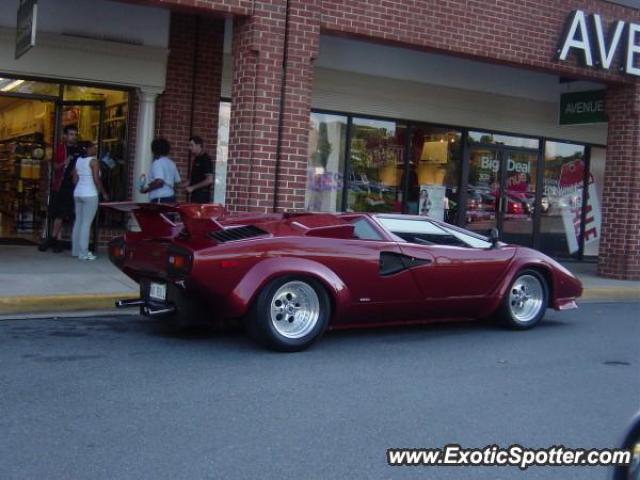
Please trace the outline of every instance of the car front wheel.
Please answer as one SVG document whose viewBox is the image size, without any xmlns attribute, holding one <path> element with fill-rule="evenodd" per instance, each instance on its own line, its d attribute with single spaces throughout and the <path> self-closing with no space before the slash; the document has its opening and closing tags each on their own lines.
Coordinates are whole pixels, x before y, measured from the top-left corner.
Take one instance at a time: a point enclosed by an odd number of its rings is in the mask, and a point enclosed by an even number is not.
<svg viewBox="0 0 640 480">
<path fill-rule="evenodd" d="M 543 277 L 536 270 L 523 270 L 517 274 L 506 293 L 501 305 L 497 313 L 498 320 L 505 326 L 515 329 L 526 329 L 531 328 L 537 324 L 543 317 L 545 313 L 548 300 L 548 287 Z"/>
<path fill-rule="evenodd" d="M 322 335 L 329 321 L 331 306 L 328 294 L 321 284 L 312 279 L 297 277 L 288 277 L 272 280 L 260 291 L 247 320 L 247 327 L 252 337 L 260 343 L 275 350 L 291 352 L 303 350 L 309 346 Z"/>
</svg>

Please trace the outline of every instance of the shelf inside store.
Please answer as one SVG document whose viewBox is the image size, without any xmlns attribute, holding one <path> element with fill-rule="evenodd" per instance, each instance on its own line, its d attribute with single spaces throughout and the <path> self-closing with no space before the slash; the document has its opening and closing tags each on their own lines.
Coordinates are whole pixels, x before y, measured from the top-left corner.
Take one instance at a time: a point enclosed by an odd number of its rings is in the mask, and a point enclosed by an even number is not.
<svg viewBox="0 0 640 480">
<path fill-rule="evenodd" d="M 106 119 L 104 121 L 105 124 L 110 123 L 122 121 L 122 122 L 126 121 L 126 117 L 124 116 L 120 116 L 122 117 L 117 117 Z M 98 126 L 100 122 L 92 122 L 91 125 L 93 127 Z"/>
</svg>

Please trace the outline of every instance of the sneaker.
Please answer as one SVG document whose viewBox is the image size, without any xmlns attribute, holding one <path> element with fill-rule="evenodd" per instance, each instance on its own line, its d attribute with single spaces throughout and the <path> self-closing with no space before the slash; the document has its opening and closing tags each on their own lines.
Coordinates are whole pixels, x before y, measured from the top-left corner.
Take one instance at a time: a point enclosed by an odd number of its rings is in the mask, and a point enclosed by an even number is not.
<svg viewBox="0 0 640 480">
<path fill-rule="evenodd" d="M 78 256 L 78 259 L 84 261 L 93 261 L 97 259 L 97 255 L 96 257 L 93 253 L 90 252 L 86 255 L 84 255 Z"/>
</svg>

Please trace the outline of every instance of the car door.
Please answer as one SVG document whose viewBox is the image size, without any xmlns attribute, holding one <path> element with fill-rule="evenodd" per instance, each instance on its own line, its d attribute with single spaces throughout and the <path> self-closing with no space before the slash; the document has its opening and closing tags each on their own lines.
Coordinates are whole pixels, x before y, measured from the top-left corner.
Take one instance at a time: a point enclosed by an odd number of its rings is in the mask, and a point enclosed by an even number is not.
<svg viewBox="0 0 640 480">
<path fill-rule="evenodd" d="M 402 224 L 396 224 L 394 228 L 404 230 L 395 232 L 406 241 L 399 244 L 402 253 L 408 257 L 426 262 L 417 264 L 410 269 L 420 290 L 426 309 L 430 316 L 444 317 L 449 316 L 472 316 L 489 303 L 489 297 L 506 273 L 509 264 L 515 253 L 515 247 L 490 248 L 492 244 L 478 239 L 474 248 L 471 234 L 466 237 L 463 232 L 450 230 L 427 220 L 401 220 Z"/>
<path fill-rule="evenodd" d="M 355 232 L 359 238 L 349 239 L 336 239 L 331 241 L 332 248 L 326 251 L 326 256 L 322 261 L 342 279 L 349 289 L 351 296 L 351 303 L 336 324 L 367 324 L 403 321 L 415 318 L 415 310 L 423 299 L 414 277 L 406 268 L 398 269 L 393 266 L 394 261 L 403 255 L 397 242 L 388 240 L 379 234 L 366 215 L 352 220 L 357 222 Z"/>
</svg>

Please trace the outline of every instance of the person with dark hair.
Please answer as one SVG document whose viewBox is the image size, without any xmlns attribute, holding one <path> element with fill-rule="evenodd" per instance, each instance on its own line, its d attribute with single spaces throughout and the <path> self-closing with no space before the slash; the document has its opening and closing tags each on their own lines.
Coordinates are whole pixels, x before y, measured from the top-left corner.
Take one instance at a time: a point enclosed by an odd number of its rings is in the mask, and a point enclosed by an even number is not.
<svg viewBox="0 0 640 480">
<path fill-rule="evenodd" d="M 53 160 L 53 179 L 51 185 L 51 191 L 48 216 L 54 221 L 50 237 L 44 232 L 42 241 L 38 248 L 41 251 L 45 251 L 51 246 L 54 252 L 58 253 L 62 251 L 61 239 L 63 222 L 72 219 L 74 215 L 74 200 L 73 196 L 74 186 L 72 177 L 75 169 L 75 163 L 80 153 L 77 146 L 78 128 L 74 125 L 66 125 L 63 131 L 63 141 L 56 147 Z"/>
<path fill-rule="evenodd" d="M 211 187 L 214 182 L 214 172 L 212 160 L 205 150 L 202 138 L 198 136 L 192 136 L 189 140 L 189 148 L 194 157 L 190 174 L 190 179 L 185 188 L 190 195 L 190 202 L 195 203 L 212 203 L 212 194 Z"/>
<path fill-rule="evenodd" d="M 157 138 L 152 141 L 151 147 L 153 158 L 150 175 L 151 182 L 147 185 L 142 185 L 140 189 L 140 193 L 149 193 L 149 198 L 151 203 L 176 203 L 175 190 L 175 186 L 181 182 L 180 176 L 175 163 L 168 157 L 171 147 L 169 142 L 163 138 Z"/>
<path fill-rule="evenodd" d="M 81 147 L 82 152 L 77 160 L 73 175 L 74 185 L 75 218 L 72 236 L 72 255 L 83 261 L 91 261 L 97 258 L 89 249 L 90 230 L 98 208 L 100 193 L 108 202 L 108 195 L 102 184 L 100 177 L 100 168 L 99 163 L 95 156 L 97 151 L 96 145 L 91 142 L 85 142 Z"/>
</svg>

